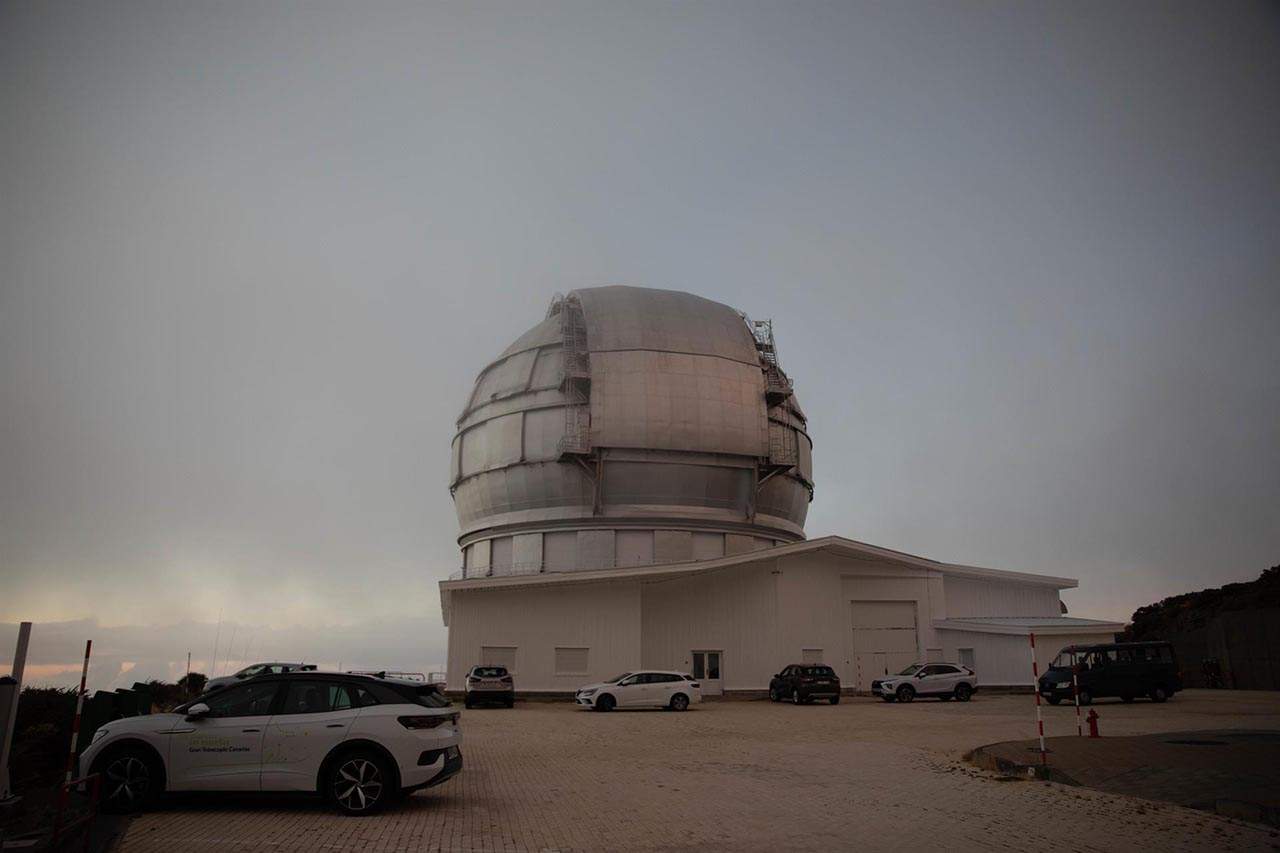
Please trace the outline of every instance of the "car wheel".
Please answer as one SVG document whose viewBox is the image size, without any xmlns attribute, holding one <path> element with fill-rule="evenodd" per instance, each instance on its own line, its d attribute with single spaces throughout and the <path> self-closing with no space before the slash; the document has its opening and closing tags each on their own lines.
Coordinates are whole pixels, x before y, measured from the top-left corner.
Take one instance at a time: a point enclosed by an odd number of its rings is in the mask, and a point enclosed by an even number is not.
<svg viewBox="0 0 1280 853">
<path fill-rule="evenodd" d="M 961 682 L 963 683 L 958 684 L 955 690 L 955 698 L 961 702 L 967 702 L 971 699 L 973 690 L 969 684 Z"/>
<path fill-rule="evenodd" d="M 798 689 L 793 689 L 792 694 L 792 702 L 797 705 L 801 704 L 801 698 Z"/>
<path fill-rule="evenodd" d="M 1150 692 L 1150 697 L 1153 702 L 1162 703 L 1166 701 L 1169 697 L 1167 690 L 1162 686 L 1158 685 Z"/>
<path fill-rule="evenodd" d="M 902 685 L 896 692 L 896 697 L 899 702 L 906 703 L 912 702 L 916 695 L 914 688 L 908 685 Z"/>
<path fill-rule="evenodd" d="M 101 806 L 103 811 L 111 813 L 129 813 L 143 810 L 153 805 L 162 788 L 162 771 L 154 757 L 142 749 L 134 747 L 125 747 L 111 752 L 98 763 L 102 773 Z"/>
<path fill-rule="evenodd" d="M 355 750 L 342 755 L 332 763 L 325 786 L 326 793 L 330 801 L 338 810 L 348 815 L 362 815 L 374 813 L 392 799 L 395 792 L 394 778 L 384 759 L 372 750 Z"/>
<path fill-rule="evenodd" d="M 595 706 L 596 710 L 602 712 L 608 712 L 613 710 L 616 706 L 616 701 L 613 696 L 606 694 L 597 699 Z"/>
<path fill-rule="evenodd" d="M 674 711 L 679 711 L 681 712 L 687 710 L 689 703 L 688 697 L 682 693 L 677 693 L 671 699 L 669 707 Z"/>
<path fill-rule="evenodd" d="M 836 695 L 831 697 L 829 701 L 831 705 L 835 705 L 839 704 L 840 700 L 840 695 Z"/>
<path fill-rule="evenodd" d="M 777 688 L 771 686 L 769 690 L 769 697 L 770 701 L 775 702 L 780 702 L 782 698 Z"/>
<path fill-rule="evenodd" d="M 1082 688 L 1078 690 L 1077 697 L 1078 705 L 1085 706 L 1092 704 L 1093 698 L 1091 692 L 1087 689 Z"/>
</svg>

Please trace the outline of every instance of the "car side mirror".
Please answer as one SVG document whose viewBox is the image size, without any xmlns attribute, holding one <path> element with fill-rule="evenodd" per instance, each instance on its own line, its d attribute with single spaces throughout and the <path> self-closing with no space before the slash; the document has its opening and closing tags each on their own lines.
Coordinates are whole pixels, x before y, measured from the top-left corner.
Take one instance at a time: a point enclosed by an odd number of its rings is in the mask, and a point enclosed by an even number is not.
<svg viewBox="0 0 1280 853">
<path fill-rule="evenodd" d="M 206 717 L 210 712 L 210 708 L 206 703 L 198 702 L 187 708 L 186 720 L 191 721 Z"/>
</svg>

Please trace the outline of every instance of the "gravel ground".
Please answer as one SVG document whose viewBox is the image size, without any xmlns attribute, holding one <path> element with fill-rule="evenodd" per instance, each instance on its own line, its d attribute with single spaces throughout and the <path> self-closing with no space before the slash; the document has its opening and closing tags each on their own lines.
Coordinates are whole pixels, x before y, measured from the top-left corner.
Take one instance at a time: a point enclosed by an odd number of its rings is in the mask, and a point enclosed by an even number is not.
<svg viewBox="0 0 1280 853">
<path fill-rule="evenodd" d="M 120 848 L 127 853 L 146 851 L 263 850 L 824 849 L 858 847 L 875 850 L 992 849 L 1088 851 L 1133 850 L 1280 850 L 1280 837 L 1272 830 L 1166 804 L 1043 782 L 1005 780 L 967 765 L 962 755 L 977 745 L 1034 735 L 1034 706 L 1031 696 L 978 696 L 969 704 L 920 701 L 904 706 L 848 697 L 839 705 L 790 706 L 759 702 L 709 702 L 681 714 L 654 710 L 595 714 L 565 704 L 519 703 L 516 708 L 466 711 L 463 718 L 465 767 L 460 776 L 379 816 L 352 819 L 332 814 L 316 803 L 273 799 L 176 802 L 133 820 Z M 1188 691 L 1167 704 L 1098 704 L 1103 736 L 1215 728 L 1280 728 L 1280 693 Z M 1045 707 L 1046 730 L 1053 735 L 1075 733 L 1074 709 Z"/>
</svg>

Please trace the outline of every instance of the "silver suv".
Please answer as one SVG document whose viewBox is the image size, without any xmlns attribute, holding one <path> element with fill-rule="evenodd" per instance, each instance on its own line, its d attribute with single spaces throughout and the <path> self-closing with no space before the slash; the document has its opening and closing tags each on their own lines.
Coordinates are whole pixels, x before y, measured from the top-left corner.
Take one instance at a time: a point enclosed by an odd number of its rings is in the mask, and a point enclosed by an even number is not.
<svg viewBox="0 0 1280 853">
<path fill-rule="evenodd" d="M 465 678 L 464 703 L 466 708 L 473 708 L 476 704 L 495 703 L 504 704 L 508 709 L 514 706 L 514 685 L 512 676 L 504 665 L 478 665 L 472 667 Z"/>
<path fill-rule="evenodd" d="M 254 664 L 246 667 L 233 674 L 219 677 L 208 680 L 204 688 L 205 693 L 246 679 L 263 675 L 280 674 L 297 671 L 316 671 L 318 667 L 314 664 L 279 662 L 265 662 Z"/>
<path fill-rule="evenodd" d="M 978 679 L 973 670 L 961 664 L 946 662 L 915 663 L 896 675 L 874 680 L 871 685 L 872 693 L 887 702 L 911 702 L 917 697 L 936 697 L 945 702 L 953 698 L 959 701 L 968 701 L 978 689 Z"/>
</svg>

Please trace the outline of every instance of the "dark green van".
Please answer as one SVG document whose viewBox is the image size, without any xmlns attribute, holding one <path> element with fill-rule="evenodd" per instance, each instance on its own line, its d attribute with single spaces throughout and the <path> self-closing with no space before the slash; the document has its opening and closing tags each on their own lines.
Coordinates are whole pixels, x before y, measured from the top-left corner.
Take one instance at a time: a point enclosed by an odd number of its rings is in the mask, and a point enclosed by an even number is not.
<svg viewBox="0 0 1280 853">
<path fill-rule="evenodd" d="M 1105 697 L 1117 697 L 1128 703 L 1140 696 L 1148 697 L 1155 702 L 1164 702 L 1182 689 L 1181 675 L 1173 647 L 1169 642 L 1144 642 L 1070 646 L 1063 648 L 1040 679 L 1038 687 L 1040 694 L 1055 705 L 1062 701 L 1073 701 L 1073 668 L 1081 706 L 1091 704 L 1094 699 Z"/>
</svg>

